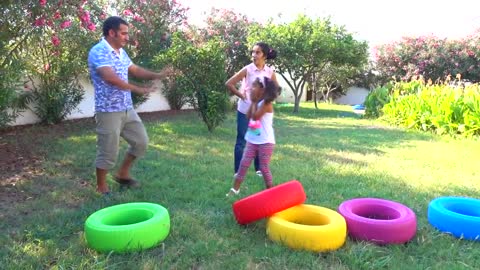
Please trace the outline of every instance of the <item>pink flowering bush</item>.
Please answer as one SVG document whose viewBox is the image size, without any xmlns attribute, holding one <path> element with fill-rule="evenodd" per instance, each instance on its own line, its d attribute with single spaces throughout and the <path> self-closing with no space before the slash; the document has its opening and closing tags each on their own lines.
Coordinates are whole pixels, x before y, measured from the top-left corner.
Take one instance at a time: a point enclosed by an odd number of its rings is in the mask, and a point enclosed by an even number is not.
<svg viewBox="0 0 480 270">
<path fill-rule="evenodd" d="M 130 43 L 128 50 L 133 61 L 143 66 L 151 67 L 152 58 L 159 52 L 168 48 L 169 40 L 169 33 L 178 30 L 186 19 L 186 13 L 187 9 L 175 1 L 163 0 L 123 0 L 118 3 L 119 16 L 125 19 L 129 22 Z"/>
<path fill-rule="evenodd" d="M 383 78 L 384 82 L 394 78 L 398 80 L 408 81 L 413 76 L 422 75 L 426 80 L 439 81 L 444 81 L 448 75 L 455 77 L 460 74 L 463 79 L 475 82 L 480 82 L 480 46 L 478 45 L 480 40 L 480 33 L 475 34 L 459 40 L 454 40 L 440 39 L 432 36 L 424 37 L 405 37 L 400 41 L 384 45 L 377 47 L 375 52 L 377 70 Z"/>
<path fill-rule="evenodd" d="M 142 66 L 150 68 L 156 68 L 152 63 L 153 57 L 160 52 L 164 51 L 169 48 L 170 42 L 169 33 L 177 31 L 182 26 L 186 20 L 186 11 L 189 9 L 182 6 L 175 1 L 161 0 L 124 0 L 118 2 L 118 6 L 119 16 L 129 21 L 130 45 L 126 48 L 133 62 Z M 149 96 L 133 94 L 132 95 L 134 105 L 138 106 L 147 100 Z"/>
<path fill-rule="evenodd" d="M 30 99 L 35 101 L 33 110 L 43 123 L 57 123 L 64 119 L 73 111 L 83 98 L 84 90 L 79 82 L 79 74 L 86 74 L 86 61 L 88 49 L 100 36 L 98 29 L 100 16 L 104 13 L 101 6 L 102 1 L 43 0 L 35 1 L 19 0 L 6 4 L 9 11 L 2 19 L 2 34 L 1 39 L 7 46 L 2 56 L 0 65 L 5 69 L 13 68 L 11 63 L 20 63 L 22 67 L 21 73 L 28 81 L 26 91 L 30 94 Z"/>
<path fill-rule="evenodd" d="M 88 51 L 102 36 L 101 23 L 109 16 L 109 12 L 115 10 L 130 23 L 130 33 L 131 45 L 126 48 L 134 61 L 139 64 L 148 67 L 153 55 L 167 48 L 169 43 L 168 32 L 175 31 L 186 21 L 185 11 L 187 10 L 174 1 L 162 0 L 121 0 L 112 2 L 107 0 L 21 0 L 2 3 L 2 10 L 9 10 L 0 17 L 1 32 L 0 39 L 2 46 L 0 57 L 0 64 L 3 69 L 19 69 L 12 67 L 11 63 L 21 63 L 22 73 L 29 80 L 27 92 L 31 95 L 36 102 L 34 110 L 44 123 L 55 123 L 60 121 L 70 114 L 82 99 L 84 90 L 79 82 L 79 76 L 88 74 L 86 62 Z"/>
<path fill-rule="evenodd" d="M 248 17 L 244 15 L 235 13 L 234 11 L 222 9 L 217 9 L 213 8 L 206 20 L 206 27 L 202 29 L 199 29 L 199 33 L 203 39 L 207 41 L 214 38 L 217 38 L 225 43 L 226 45 L 225 51 L 227 56 L 226 61 L 227 75 L 231 76 L 240 70 L 244 66 L 251 62 L 251 58 L 247 42 L 248 32 L 249 27 L 257 23 L 248 19 Z"/>
<path fill-rule="evenodd" d="M 176 35 L 180 36 L 190 44 L 197 47 L 201 47 L 213 40 L 221 41 L 225 63 L 224 67 L 228 77 L 234 74 L 251 61 L 247 44 L 248 28 L 255 22 L 249 21 L 247 17 L 229 10 L 219 9 L 213 8 L 206 20 L 206 26 L 201 28 L 185 23 L 182 24 L 182 31 Z M 163 92 L 167 99 L 171 108 L 178 109 L 187 103 L 187 97 L 189 94 L 185 92 L 185 88 L 181 84 L 183 79 L 178 78 L 167 79 L 164 83 L 165 87 Z M 160 51 L 160 56 L 163 54 L 172 55 L 170 50 Z M 165 58 L 163 62 L 160 66 L 168 63 L 170 56 Z M 179 47 L 176 47 L 180 56 L 184 55 Z M 170 46 L 170 39 L 168 39 L 165 47 Z M 157 61 L 157 65 L 161 62 Z"/>
</svg>

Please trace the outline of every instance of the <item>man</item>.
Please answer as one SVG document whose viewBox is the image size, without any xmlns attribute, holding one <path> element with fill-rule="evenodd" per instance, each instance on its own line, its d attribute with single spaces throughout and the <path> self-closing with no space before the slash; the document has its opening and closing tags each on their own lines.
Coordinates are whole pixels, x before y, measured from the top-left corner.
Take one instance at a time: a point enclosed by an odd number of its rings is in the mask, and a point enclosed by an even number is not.
<svg viewBox="0 0 480 270">
<path fill-rule="evenodd" d="M 157 79 L 162 79 L 172 74 L 172 70 L 167 68 L 158 73 L 149 71 L 134 64 L 123 49 L 129 40 L 128 23 L 120 17 L 113 16 L 106 19 L 103 25 L 103 39 L 90 50 L 88 58 L 88 65 L 95 92 L 95 113 L 97 140 L 97 154 L 95 163 L 96 167 L 97 191 L 105 195 L 109 194 L 109 188 L 106 182 L 107 172 L 114 167 L 118 154 L 120 137 L 124 138 L 129 144 L 129 149 L 118 171 L 114 177 L 115 181 L 124 186 L 137 186 L 138 182 L 130 177 L 130 169 L 135 159 L 144 155 L 148 142 L 148 137 L 143 123 L 133 108 L 131 92 L 143 95 L 153 92 L 152 88 L 141 87 L 128 82 L 129 75 L 142 79 L 152 80 Z"/>
</svg>

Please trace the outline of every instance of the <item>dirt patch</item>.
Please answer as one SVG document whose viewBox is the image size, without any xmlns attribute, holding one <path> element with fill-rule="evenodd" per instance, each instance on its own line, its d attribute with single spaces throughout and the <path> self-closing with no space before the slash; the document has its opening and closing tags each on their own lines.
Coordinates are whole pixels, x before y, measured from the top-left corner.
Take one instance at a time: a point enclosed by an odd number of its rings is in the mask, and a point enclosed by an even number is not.
<svg viewBox="0 0 480 270">
<path fill-rule="evenodd" d="M 83 130 L 94 130 L 95 126 L 94 117 L 66 121 L 56 125 L 26 125 L 10 127 L 6 129 L 0 130 L 0 212 L 3 206 L 26 200 L 27 196 L 16 187 L 23 181 L 32 181 L 37 177 L 43 174 L 42 164 L 46 157 L 46 152 L 42 152 L 41 146 L 44 141 L 49 139 L 67 137 L 76 132 Z M 144 122 L 152 122 L 179 115 L 191 114 L 193 110 L 169 110 L 164 111 L 145 113 L 140 113 L 140 116 Z"/>
</svg>

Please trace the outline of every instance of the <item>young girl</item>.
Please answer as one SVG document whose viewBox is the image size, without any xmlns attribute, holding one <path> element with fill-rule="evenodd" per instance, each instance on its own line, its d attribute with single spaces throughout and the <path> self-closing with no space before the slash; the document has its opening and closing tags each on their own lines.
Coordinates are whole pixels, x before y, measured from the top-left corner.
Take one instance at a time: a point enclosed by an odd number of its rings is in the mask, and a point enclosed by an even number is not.
<svg viewBox="0 0 480 270">
<path fill-rule="evenodd" d="M 258 42 L 253 47 L 251 51 L 252 63 L 244 67 L 227 81 L 226 85 L 230 92 L 238 97 L 239 97 L 237 108 L 237 131 L 236 142 L 234 148 L 234 173 L 237 173 L 240 166 L 240 162 L 243 155 L 244 148 L 246 143 L 245 136 L 248 126 L 248 119 L 246 115 L 251 103 L 251 98 L 252 84 L 255 79 L 259 77 L 261 78 L 266 77 L 276 82 L 275 72 L 266 63 L 267 60 L 276 58 L 277 53 L 274 49 L 270 48 L 268 44 L 262 42 Z M 257 175 L 261 176 L 258 157 L 254 161 L 255 168 Z M 241 81 L 241 89 L 237 89 L 237 84 Z"/>
<path fill-rule="evenodd" d="M 255 156 L 259 155 L 259 168 L 263 176 L 265 183 L 267 189 L 272 187 L 272 175 L 269 166 L 270 160 L 274 149 L 275 141 L 273 126 L 273 107 L 272 103 L 278 95 L 280 90 L 277 83 L 267 77 L 256 78 L 252 85 L 251 99 L 252 103 L 247 112 L 248 119 L 250 119 L 245 137 L 247 144 L 241 160 L 239 169 L 235 177 L 234 183 L 227 196 L 239 193 L 241 184 L 242 183 L 250 165 Z"/>
</svg>

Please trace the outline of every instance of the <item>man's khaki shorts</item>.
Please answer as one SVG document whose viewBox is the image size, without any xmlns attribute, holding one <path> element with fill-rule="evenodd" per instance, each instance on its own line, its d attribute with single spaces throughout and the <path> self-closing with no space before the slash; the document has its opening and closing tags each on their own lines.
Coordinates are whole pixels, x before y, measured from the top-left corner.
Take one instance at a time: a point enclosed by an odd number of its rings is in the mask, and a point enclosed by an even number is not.
<svg viewBox="0 0 480 270">
<path fill-rule="evenodd" d="M 95 163 L 97 168 L 108 170 L 113 168 L 116 162 L 119 150 L 120 137 L 124 138 L 129 144 L 128 153 L 136 157 L 140 157 L 144 155 L 148 144 L 148 136 L 141 120 L 134 109 L 126 111 L 118 112 L 97 112 L 95 115 L 97 139 L 97 155 Z"/>
</svg>

